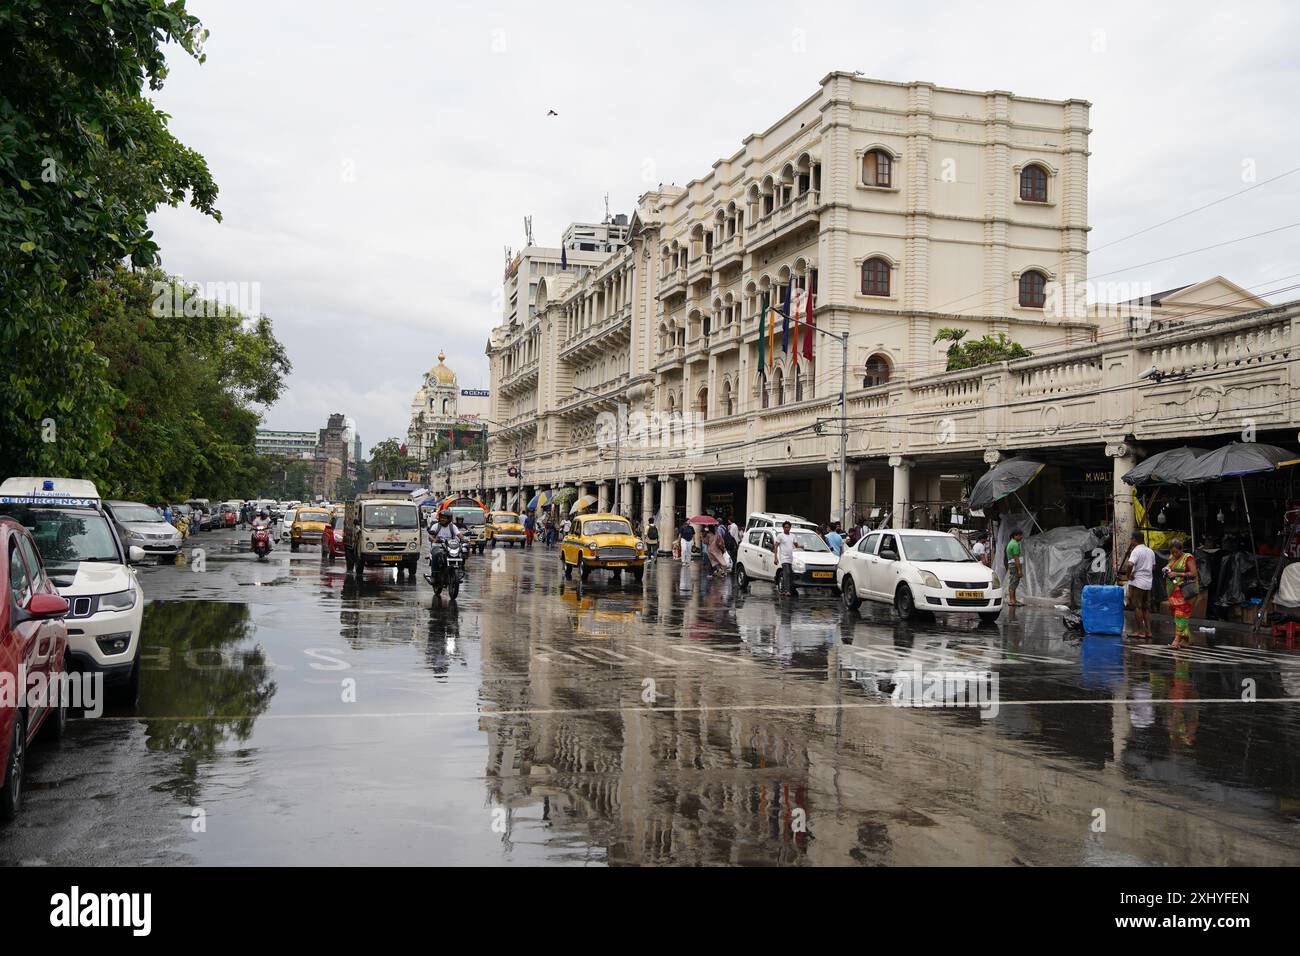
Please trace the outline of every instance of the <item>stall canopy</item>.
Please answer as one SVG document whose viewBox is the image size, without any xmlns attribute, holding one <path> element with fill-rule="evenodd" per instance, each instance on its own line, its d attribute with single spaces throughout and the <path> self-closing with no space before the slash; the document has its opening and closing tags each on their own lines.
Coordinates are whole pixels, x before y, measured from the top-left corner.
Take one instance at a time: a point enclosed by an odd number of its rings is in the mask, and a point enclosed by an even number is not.
<svg viewBox="0 0 1300 956">
<path fill-rule="evenodd" d="M 1045 465 L 1019 456 L 1002 460 L 976 481 L 970 497 L 970 507 L 975 510 L 984 510 L 1006 497 L 1014 494 L 1035 478 Z"/>
<path fill-rule="evenodd" d="M 1201 456 L 1175 479 L 1180 483 L 1195 483 L 1264 473 L 1300 463 L 1300 457 L 1294 452 L 1274 445 L 1252 442 L 1234 442 Z"/>
<path fill-rule="evenodd" d="M 1122 476 L 1122 480 L 1129 485 L 1151 484 L 1155 483 L 1170 484 L 1181 484 L 1180 476 L 1186 473 L 1202 457 L 1208 453 L 1206 449 L 1185 446 L 1152 455 Z"/>
</svg>

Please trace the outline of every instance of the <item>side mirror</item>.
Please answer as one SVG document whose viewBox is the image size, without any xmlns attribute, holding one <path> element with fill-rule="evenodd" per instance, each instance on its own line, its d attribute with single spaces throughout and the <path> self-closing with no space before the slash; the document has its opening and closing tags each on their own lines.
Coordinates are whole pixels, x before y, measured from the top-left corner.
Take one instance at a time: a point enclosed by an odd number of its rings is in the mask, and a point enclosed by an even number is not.
<svg viewBox="0 0 1300 956">
<path fill-rule="evenodd" d="M 146 558 L 146 552 L 140 546 L 131 546 L 128 550 L 128 564 L 138 564 L 144 562 Z"/>
<path fill-rule="evenodd" d="M 879 556 L 884 560 L 895 561 L 899 560 L 897 552 L 890 550 L 884 550 L 879 553 Z"/>
<path fill-rule="evenodd" d="M 56 594 L 37 593 L 32 596 L 25 611 L 28 619 L 50 619 L 61 618 L 69 612 L 70 606 L 67 600 Z"/>
</svg>

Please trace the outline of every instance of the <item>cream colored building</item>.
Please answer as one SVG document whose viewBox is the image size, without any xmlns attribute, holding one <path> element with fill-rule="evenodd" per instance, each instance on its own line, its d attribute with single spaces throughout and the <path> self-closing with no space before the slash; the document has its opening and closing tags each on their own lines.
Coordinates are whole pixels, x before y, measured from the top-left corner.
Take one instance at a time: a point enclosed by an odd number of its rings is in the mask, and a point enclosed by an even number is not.
<svg viewBox="0 0 1300 956">
<path fill-rule="evenodd" d="M 642 521 L 657 514 L 661 528 L 681 512 L 783 510 L 818 520 L 839 519 L 839 454 L 842 410 L 847 421 L 846 514 L 874 515 L 901 525 L 939 526 L 966 480 L 1006 454 L 1028 449 L 1051 451 L 1053 463 L 1093 477 L 1109 464 L 1117 476 L 1137 459 L 1144 404 L 1126 397 L 1161 346 L 1150 327 L 1099 338 L 1097 316 L 1056 292 L 1087 287 L 1089 103 L 880 81 L 838 71 L 827 76 L 814 94 L 684 187 L 661 187 L 640 197 L 626 245 L 581 276 L 560 272 L 539 279 L 531 317 L 520 311 L 492 332 L 488 345 L 493 402 L 487 487 L 503 501 L 515 492 L 577 484 Z M 811 360 L 783 349 L 779 328 L 774 359 L 760 362 L 760 314 L 792 288 L 801 317 L 811 290 L 816 328 Z M 968 339 L 1004 334 L 1034 356 L 960 372 L 947 372 L 944 346 L 933 338 L 941 328 L 965 329 Z M 1116 524 L 1125 524 L 1123 486 L 1106 481 L 1095 510 L 1116 509 Z M 1158 335 L 1207 335 L 1195 322 Z M 1274 337 L 1278 318 L 1270 312 L 1256 324 Z M 1245 345 L 1207 341 L 1206 348 L 1254 348 L 1254 334 Z M 467 469 L 454 483 L 472 489 L 479 479 Z M 1098 397 L 1106 385 L 1125 391 L 1126 399 Z"/>
<path fill-rule="evenodd" d="M 446 354 L 440 351 L 437 357 L 437 364 L 426 372 L 421 385 L 413 397 L 407 436 L 408 457 L 427 466 L 431 451 L 440 438 L 446 438 L 451 430 L 473 428 L 486 416 L 489 400 L 482 390 L 460 388 L 455 372 L 445 364 Z"/>
</svg>

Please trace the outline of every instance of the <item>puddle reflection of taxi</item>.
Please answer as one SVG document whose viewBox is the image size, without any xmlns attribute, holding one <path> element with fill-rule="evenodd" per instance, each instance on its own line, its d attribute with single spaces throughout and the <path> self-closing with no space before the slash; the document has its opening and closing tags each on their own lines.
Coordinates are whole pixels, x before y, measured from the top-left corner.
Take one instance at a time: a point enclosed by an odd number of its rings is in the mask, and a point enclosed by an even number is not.
<svg viewBox="0 0 1300 956">
<path fill-rule="evenodd" d="M 627 592 L 602 592 L 598 594 L 591 591 L 580 592 L 573 589 L 565 589 L 562 593 L 562 599 L 570 613 L 574 635 L 581 638 L 604 640 L 627 635 L 641 618 L 644 610 L 644 598 L 639 590 L 634 596 L 628 596 Z"/>
<path fill-rule="evenodd" d="M 487 540 L 491 542 L 494 547 L 499 543 L 510 545 L 515 544 L 522 548 L 525 541 L 525 534 L 523 526 L 517 513 L 508 511 L 494 511 L 490 513 L 486 529 Z"/>
<path fill-rule="evenodd" d="M 609 570 L 615 580 L 620 580 L 623 570 L 630 569 L 637 583 L 643 578 L 646 555 L 644 542 L 635 535 L 627 519 L 617 514 L 597 513 L 575 517 L 569 534 L 561 540 L 561 558 L 566 579 L 571 577 L 573 569 L 577 568 L 583 581 L 587 580 L 592 569 Z"/>
</svg>

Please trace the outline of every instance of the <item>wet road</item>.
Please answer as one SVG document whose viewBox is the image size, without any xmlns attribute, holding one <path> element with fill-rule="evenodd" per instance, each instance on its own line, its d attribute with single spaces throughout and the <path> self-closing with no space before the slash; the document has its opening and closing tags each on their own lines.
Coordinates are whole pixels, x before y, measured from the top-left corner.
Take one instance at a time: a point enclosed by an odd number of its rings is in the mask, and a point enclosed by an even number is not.
<svg viewBox="0 0 1300 956">
<path fill-rule="evenodd" d="M 664 559 L 638 584 L 563 585 L 556 552 L 509 550 L 472 559 L 471 578 L 455 607 L 434 601 L 430 586 L 370 570 L 360 582 L 310 552 L 254 561 L 242 532 L 210 532 L 190 542 L 206 549 L 206 569 L 146 567 L 145 665 L 139 708 L 71 722 L 64 741 L 38 743 L 29 754 L 26 802 L 20 819 L 0 832 L 0 862 L 12 864 L 706 864 L 795 865 L 1300 864 L 1300 652 L 1239 639 L 1177 652 L 1154 643 L 1071 635 L 1050 610 L 1025 609 L 989 628 L 966 619 L 905 625 L 877 607 L 845 615 L 829 592 L 781 602 L 761 583 L 745 593 Z M 966 707 L 898 707 L 889 694 L 905 677 L 982 674 L 996 692 L 997 713 Z"/>
</svg>

